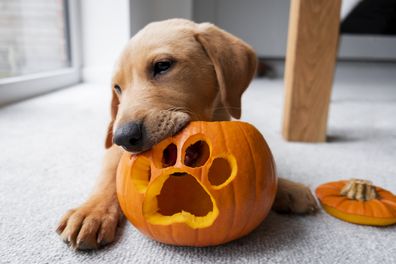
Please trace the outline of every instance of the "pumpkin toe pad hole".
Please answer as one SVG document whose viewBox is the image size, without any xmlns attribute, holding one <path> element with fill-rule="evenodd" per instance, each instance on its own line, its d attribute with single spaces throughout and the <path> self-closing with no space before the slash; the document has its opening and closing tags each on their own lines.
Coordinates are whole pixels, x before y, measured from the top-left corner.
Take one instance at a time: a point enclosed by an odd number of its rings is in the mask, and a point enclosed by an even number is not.
<svg viewBox="0 0 396 264">
<path fill-rule="evenodd" d="M 208 145 L 204 140 L 200 140 L 187 147 L 186 152 L 185 150 L 184 163 L 185 165 L 191 167 L 199 167 L 204 165 L 208 159 L 210 155 L 210 150 Z"/>
<path fill-rule="evenodd" d="M 177 158 L 177 147 L 175 144 L 171 143 L 163 150 L 162 163 L 162 168 L 170 167 L 171 166 L 175 165 Z"/>
<path fill-rule="evenodd" d="M 219 186 L 225 183 L 231 177 L 232 173 L 232 168 L 229 162 L 226 158 L 220 157 L 215 159 L 214 159 L 211 166 L 209 170 L 208 177 L 209 182 L 214 186 Z"/>
<path fill-rule="evenodd" d="M 190 213 L 195 216 L 205 216 L 213 210 L 213 204 L 209 195 L 202 187 L 192 175 L 185 173 L 173 173 L 164 183 L 160 193 L 157 197 L 158 205 L 158 213 L 164 216 L 170 216 L 184 211 Z"/>
</svg>

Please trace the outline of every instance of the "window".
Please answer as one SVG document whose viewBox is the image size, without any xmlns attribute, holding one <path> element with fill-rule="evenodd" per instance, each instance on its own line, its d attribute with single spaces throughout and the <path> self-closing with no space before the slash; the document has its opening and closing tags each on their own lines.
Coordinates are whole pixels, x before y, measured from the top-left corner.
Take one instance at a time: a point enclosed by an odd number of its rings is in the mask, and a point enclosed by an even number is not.
<svg viewBox="0 0 396 264">
<path fill-rule="evenodd" d="M 78 37 L 79 22 L 77 0 L 0 0 L 0 105 L 32 96 L 40 93 L 70 85 L 79 81 L 80 77 L 80 68 Z"/>
</svg>

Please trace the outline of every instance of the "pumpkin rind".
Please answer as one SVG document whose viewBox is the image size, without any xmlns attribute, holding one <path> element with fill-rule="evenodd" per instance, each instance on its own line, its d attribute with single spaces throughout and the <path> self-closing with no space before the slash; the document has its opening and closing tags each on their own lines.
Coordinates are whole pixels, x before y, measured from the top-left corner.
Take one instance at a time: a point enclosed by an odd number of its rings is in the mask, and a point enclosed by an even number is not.
<svg viewBox="0 0 396 264">
<path fill-rule="evenodd" d="M 365 201 L 361 201 L 349 199 L 347 197 L 340 194 L 341 189 L 349 182 L 346 179 L 341 181 L 331 182 L 320 185 L 316 190 L 316 194 L 324 210 L 331 215 L 345 221 L 357 224 L 365 225 L 382 226 L 394 224 L 396 223 L 396 196 L 390 192 L 379 187 L 374 187 L 377 194 L 377 198 Z"/>
<path fill-rule="evenodd" d="M 158 241 L 174 245 L 205 246 L 222 244 L 248 234 L 260 224 L 269 212 L 275 197 L 277 184 L 274 162 L 269 148 L 261 134 L 252 126 L 243 122 L 233 121 L 231 122 L 192 122 L 176 136 L 165 139 L 150 150 L 139 155 L 123 154 L 117 171 L 117 194 L 121 208 L 128 219 L 136 228 L 146 235 Z M 158 197 L 166 181 L 170 178 L 184 173 L 194 177 L 211 199 L 212 203 L 211 211 L 206 215 L 198 217 L 188 212 L 182 212 L 169 216 L 163 215 L 158 216 Z M 209 158 L 203 165 L 196 167 L 190 167 L 183 163 L 186 148 L 198 140 L 204 140 L 209 146 Z M 229 177 L 217 185 L 212 185 L 208 177 L 209 171 L 217 158 L 225 159 L 231 168 Z M 164 149 L 173 142 L 177 147 L 177 158 L 174 165 L 162 169 L 160 160 Z"/>
</svg>

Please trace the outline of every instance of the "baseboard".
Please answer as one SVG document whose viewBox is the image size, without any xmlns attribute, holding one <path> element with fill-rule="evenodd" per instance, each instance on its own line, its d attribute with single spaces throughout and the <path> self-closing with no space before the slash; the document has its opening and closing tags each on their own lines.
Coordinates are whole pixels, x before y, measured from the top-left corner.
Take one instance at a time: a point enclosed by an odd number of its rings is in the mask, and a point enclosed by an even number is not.
<svg viewBox="0 0 396 264">
<path fill-rule="evenodd" d="M 363 80 L 375 80 L 379 81 L 382 79 L 392 78 L 396 78 L 395 74 L 396 70 L 396 62 L 378 61 L 352 61 L 338 60 L 336 64 L 335 80 L 354 80 L 358 79 Z M 260 58 L 260 62 L 266 63 L 267 67 L 271 68 L 271 73 L 269 78 L 277 78 L 284 79 L 285 63 L 284 59 L 270 58 Z"/>
</svg>

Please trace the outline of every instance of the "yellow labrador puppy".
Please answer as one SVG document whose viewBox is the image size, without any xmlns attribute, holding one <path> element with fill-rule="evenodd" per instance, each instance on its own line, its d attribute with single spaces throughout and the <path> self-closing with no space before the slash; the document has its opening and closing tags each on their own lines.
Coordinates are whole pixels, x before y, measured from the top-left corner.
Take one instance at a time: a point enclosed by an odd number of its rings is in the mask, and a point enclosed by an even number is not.
<svg viewBox="0 0 396 264">
<path fill-rule="evenodd" d="M 116 196 L 116 169 L 121 155 L 124 150 L 134 153 L 145 151 L 163 139 L 176 133 L 192 120 L 228 120 L 232 117 L 238 119 L 241 114 L 241 95 L 248 86 L 255 73 L 257 61 L 255 53 L 249 45 L 232 35 L 209 23 L 198 24 L 184 19 L 172 19 L 166 21 L 151 23 L 135 35 L 129 42 L 119 58 L 112 81 L 111 120 L 106 141 L 106 151 L 102 170 L 97 184 L 92 194 L 87 201 L 78 207 L 67 212 L 60 221 L 57 231 L 63 239 L 73 247 L 79 249 L 91 249 L 113 242 L 118 223 L 122 214 Z M 309 189 L 303 185 L 280 179 L 274 209 L 278 211 L 301 213 L 308 213 L 316 210 L 317 205 Z"/>
</svg>

